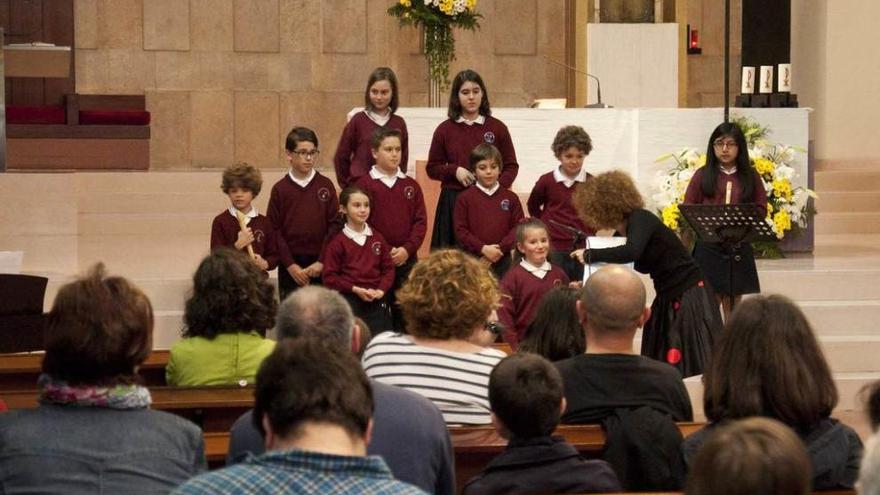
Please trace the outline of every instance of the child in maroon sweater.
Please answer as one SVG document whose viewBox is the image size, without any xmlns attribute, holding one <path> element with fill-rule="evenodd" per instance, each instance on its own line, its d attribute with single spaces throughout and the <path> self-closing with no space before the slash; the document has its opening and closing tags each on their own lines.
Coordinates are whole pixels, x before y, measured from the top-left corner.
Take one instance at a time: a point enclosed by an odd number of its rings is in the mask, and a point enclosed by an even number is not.
<svg viewBox="0 0 880 495">
<path fill-rule="evenodd" d="M 365 109 L 353 115 L 345 127 L 339 141 L 334 159 L 338 185 L 343 189 L 349 185 L 356 184 L 360 177 L 368 174 L 373 162 L 371 141 L 373 133 L 380 128 L 390 128 L 399 130 L 401 150 L 400 168 L 405 174 L 408 160 L 408 136 L 406 124 L 403 118 L 395 114 L 398 107 L 398 83 L 395 73 L 388 67 L 379 67 L 373 71 L 368 80 L 365 96 Z"/>
<path fill-rule="evenodd" d="M 466 251 L 479 256 L 484 263 L 489 264 L 498 278 L 502 278 L 510 266 L 510 253 L 514 245 L 516 225 L 525 218 L 519 198 L 515 193 L 500 185 L 498 178 L 501 172 L 501 155 L 497 148 L 490 144 L 484 143 L 474 148 L 470 155 L 470 168 L 476 176 L 476 185 L 462 192 L 457 198 L 454 213 L 454 226 L 459 245 Z"/>
<path fill-rule="evenodd" d="M 499 120 L 492 117 L 486 86 L 477 72 L 468 69 L 458 73 L 452 83 L 448 112 L 449 119 L 440 124 L 435 131 L 431 143 L 426 170 L 429 177 L 443 183 L 437 206 L 431 244 L 432 248 L 454 247 L 456 243 L 453 221 L 453 211 L 458 194 L 475 182 L 474 174 L 468 170 L 469 156 L 475 146 L 483 142 L 495 145 L 502 155 L 503 171 L 498 181 L 506 188 L 510 188 L 519 171 L 514 148 L 507 127 Z"/>
<path fill-rule="evenodd" d="M 282 300 L 299 287 L 319 282 L 323 266 L 319 260 L 325 241 L 331 232 L 331 227 L 337 220 L 339 209 L 336 190 L 332 182 L 314 169 L 318 154 L 318 141 L 315 132 L 305 127 L 294 127 L 287 136 L 285 146 L 290 170 L 272 189 L 268 206 L 268 216 L 279 235 L 278 250 L 282 269 L 278 270 L 279 293 Z"/>
<path fill-rule="evenodd" d="M 527 206 L 530 216 L 540 219 L 547 224 L 551 245 L 550 262 L 563 269 L 571 280 L 582 281 L 584 265 L 571 258 L 570 252 L 585 247 L 584 238 L 575 243 L 575 230 L 582 232 L 587 236 L 593 235 L 596 231 L 587 227 L 579 217 L 572 203 L 572 195 L 578 184 L 589 180 L 592 176 L 583 169 L 585 157 L 592 151 L 591 138 L 581 126 L 564 126 L 557 132 L 551 147 L 560 164 L 555 170 L 541 176 L 534 186 L 527 202 Z M 571 227 L 572 231 L 562 226 Z"/>
<path fill-rule="evenodd" d="M 367 175 L 360 178 L 357 184 L 371 198 L 370 225 L 383 236 L 392 247 L 390 253 L 395 269 L 395 280 L 388 298 L 393 321 L 392 326 L 395 331 L 404 332 L 405 328 L 402 313 L 396 304 L 395 294 L 406 279 L 417 259 L 417 252 L 423 242 L 426 232 L 427 217 L 424 198 L 420 187 L 416 181 L 403 173 L 399 168 L 402 152 L 402 135 L 398 130 L 385 127 L 377 129 L 373 134 L 371 148 L 375 164 Z"/>
<path fill-rule="evenodd" d="M 533 317 L 543 295 L 555 287 L 569 285 L 569 278 L 562 269 L 552 265 L 547 260 L 549 249 L 548 230 L 541 220 L 531 219 L 517 226 L 516 235 L 516 248 L 522 259 L 519 263 L 512 267 L 501 281 L 501 306 L 498 311 L 499 319 L 505 327 L 502 337 L 515 351 L 527 328 Z"/>
<path fill-rule="evenodd" d="M 228 247 L 240 250 L 247 250 L 253 262 L 264 271 L 274 270 L 277 265 L 278 259 L 275 229 L 269 220 L 252 206 L 253 199 L 259 194 L 262 184 L 262 177 L 258 169 L 246 163 L 237 163 L 223 170 L 221 188 L 229 197 L 231 206 L 216 216 L 213 220 L 211 234 L 211 250 L 223 247 Z M 241 222 L 247 226 L 242 229 Z"/>
<path fill-rule="evenodd" d="M 391 248 L 380 233 L 367 225 L 367 219 L 370 215 L 370 199 L 364 190 L 356 186 L 348 186 L 340 195 L 341 209 L 346 218 L 346 225 L 327 245 L 322 260 L 324 265 L 323 280 L 325 286 L 339 291 L 350 304 L 355 315 L 363 319 L 374 335 L 392 329 L 386 295 L 393 285 L 395 271 L 391 256 Z"/>
</svg>

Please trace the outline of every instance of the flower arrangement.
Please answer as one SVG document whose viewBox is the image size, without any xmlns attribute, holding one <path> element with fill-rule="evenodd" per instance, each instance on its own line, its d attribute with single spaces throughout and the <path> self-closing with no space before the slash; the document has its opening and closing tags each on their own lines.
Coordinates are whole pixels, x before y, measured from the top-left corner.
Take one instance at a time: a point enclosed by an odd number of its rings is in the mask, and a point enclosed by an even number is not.
<svg viewBox="0 0 880 495">
<path fill-rule="evenodd" d="M 809 219 L 817 212 L 809 198 L 817 198 L 816 193 L 810 189 L 793 186 L 791 181 L 797 174 L 791 166 L 795 152 L 804 152 L 789 146 L 769 143 L 766 138 L 770 130 L 745 117 L 737 117 L 732 120 L 741 127 L 746 138 L 750 160 L 761 178 L 768 197 L 767 219 L 778 239 L 782 240 L 787 235 L 796 235 L 799 230 L 806 227 Z M 686 189 L 696 170 L 706 164 L 706 155 L 693 148 L 685 148 L 679 152 L 661 156 L 656 162 L 673 160 L 674 166 L 658 175 L 657 192 L 653 197 L 658 215 L 669 228 L 681 234 L 687 230 L 685 222 L 681 221 L 678 205 L 683 202 Z M 757 256 L 776 256 L 780 254 L 776 247 L 755 243 Z"/>
<path fill-rule="evenodd" d="M 476 10 L 477 0 L 400 0 L 387 10 L 388 14 L 399 19 L 400 26 L 415 26 L 424 30 L 424 50 L 429 68 L 429 78 L 437 83 L 441 92 L 449 87 L 449 65 L 455 58 L 455 43 L 452 28 L 456 27 L 473 31 L 479 28 L 478 19 L 482 17 Z"/>
</svg>

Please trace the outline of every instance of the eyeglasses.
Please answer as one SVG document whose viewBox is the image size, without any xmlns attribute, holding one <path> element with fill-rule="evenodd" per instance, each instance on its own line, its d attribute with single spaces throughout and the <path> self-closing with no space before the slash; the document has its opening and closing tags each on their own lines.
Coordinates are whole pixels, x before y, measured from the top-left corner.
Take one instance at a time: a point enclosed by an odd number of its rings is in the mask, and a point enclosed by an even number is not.
<svg viewBox="0 0 880 495">
<path fill-rule="evenodd" d="M 495 335 L 499 335 L 505 330 L 505 326 L 501 322 L 495 321 L 487 321 L 484 325 L 485 329 L 489 331 Z"/>
<path fill-rule="evenodd" d="M 309 151 L 305 150 L 294 150 L 292 153 L 297 155 L 300 158 L 314 158 L 320 153 L 317 149 Z"/>
<path fill-rule="evenodd" d="M 730 141 L 723 142 L 721 141 L 716 141 L 713 143 L 713 147 L 717 149 L 731 148 L 738 148 L 738 144 L 736 142 Z"/>
</svg>

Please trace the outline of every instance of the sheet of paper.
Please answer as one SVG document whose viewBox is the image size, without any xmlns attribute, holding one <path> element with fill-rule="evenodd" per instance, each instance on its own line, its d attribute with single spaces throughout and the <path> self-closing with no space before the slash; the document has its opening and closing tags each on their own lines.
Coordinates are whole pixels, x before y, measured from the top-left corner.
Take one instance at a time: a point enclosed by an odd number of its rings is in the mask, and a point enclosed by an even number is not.
<svg viewBox="0 0 880 495">
<path fill-rule="evenodd" d="M 608 236 L 596 237 L 590 236 L 587 240 L 587 245 L 592 249 L 601 249 L 622 246 L 626 244 L 626 237 L 612 237 Z M 600 268 L 608 264 L 603 262 L 595 262 L 586 266 L 584 272 L 583 282 L 586 282 L 587 279 Z M 634 269 L 634 263 L 628 263 L 623 265 L 633 269 Z"/>
<path fill-rule="evenodd" d="M 23 260 L 23 251 L 0 251 L 0 273 L 9 274 L 20 274 Z"/>
</svg>

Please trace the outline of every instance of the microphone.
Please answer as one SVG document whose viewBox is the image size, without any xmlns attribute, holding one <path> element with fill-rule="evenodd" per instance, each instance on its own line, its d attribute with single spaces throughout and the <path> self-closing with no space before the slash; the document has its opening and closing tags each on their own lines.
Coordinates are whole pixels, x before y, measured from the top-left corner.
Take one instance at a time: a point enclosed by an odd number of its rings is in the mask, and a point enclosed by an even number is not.
<svg viewBox="0 0 880 495">
<path fill-rule="evenodd" d="M 571 233 L 574 236 L 573 241 L 573 251 L 579 248 L 579 243 L 587 239 L 588 235 L 584 232 L 574 227 L 552 220 L 548 220 L 548 222 Z"/>
<path fill-rule="evenodd" d="M 569 70 L 582 74 L 595 80 L 597 87 L 597 103 L 584 105 L 584 108 L 613 108 L 606 104 L 602 103 L 601 92 L 601 87 L 599 78 L 587 72 L 551 58 L 543 54 L 544 58 L 553 63 L 561 66 Z"/>
</svg>

